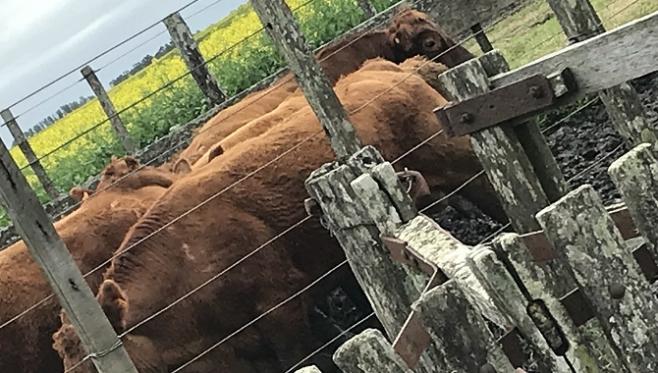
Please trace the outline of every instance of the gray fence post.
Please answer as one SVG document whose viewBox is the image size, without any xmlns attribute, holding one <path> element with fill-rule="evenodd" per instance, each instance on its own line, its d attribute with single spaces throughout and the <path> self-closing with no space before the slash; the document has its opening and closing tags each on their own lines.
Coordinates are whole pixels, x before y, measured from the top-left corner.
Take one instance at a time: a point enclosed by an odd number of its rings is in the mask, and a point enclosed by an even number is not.
<svg viewBox="0 0 658 373">
<path fill-rule="evenodd" d="M 649 284 L 642 274 L 638 264 L 631 254 L 614 222 L 607 212 L 600 198 L 590 185 L 583 185 L 537 214 L 537 219 L 542 226 L 547 237 L 555 249 L 559 258 L 573 269 L 579 290 L 582 294 L 582 304 L 591 307 L 592 315 L 598 318 L 612 341 L 619 349 L 618 359 L 626 363 L 633 372 L 656 371 L 658 359 L 658 303 Z"/>
<path fill-rule="evenodd" d="M 619 132 L 631 146 L 646 142 L 655 143 L 658 137 L 658 133 L 648 120 L 636 90 L 627 82 L 618 86 L 601 91 L 599 94 L 613 123 Z M 555 14 L 570 42 L 579 42 L 605 32 L 602 22 L 589 0 L 547 0 L 550 6 Z"/>
<path fill-rule="evenodd" d="M 83 76 L 98 99 L 103 110 L 106 114 L 114 131 L 122 144 L 125 151 L 129 153 L 133 153 L 136 151 L 136 147 L 133 141 L 125 127 L 106 91 L 93 70 L 90 66 L 85 66 L 80 70 Z"/>
<path fill-rule="evenodd" d="M 644 143 L 637 146 L 614 162 L 610 166 L 608 171 L 613 181 L 622 195 L 629 212 L 637 228 L 642 235 L 650 244 L 655 259 L 658 258 L 658 162 L 653 152 L 653 145 Z"/>
<path fill-rule="evenodd" d="M 484 319 L 469 302 L 462 289 L 455 280 L 450 280 L 426 293 L 413 305 L 414 310 L 418 312 L 434 341 L 438 342 L 442 351 L 443 363 L 438 365 L 445 368 L 441 371 L 462 373 L 477 372 L 512 372 L 514 368 L 503 351 L 497 344 L 488 328 Z"/>
<path fill-rule="evenodd" d="M 24 241 L 32 257 L 40 266 L 53 291 L 74 327 L 87 353 L 93 354 L 91 360 L 100 373 L 137 372 L 125 350 L 72 258 L 66 247 L 24 176 L 16 165 L 4 144 L 0 143 L 0 194 L 7 207 L 7 212 Z"/>
<path fill-rule="evenodd" d="M 344 109 L 333 91 L 332 87 L 308 46 L 290 9 L 283 0 L 252 0 L 251 2 L 266 31 L 286 60 L 309 104 L 320 121 L 329 139 L 338 159 L 345 159 L 360 149 L 360 143 Z"/>
<path fill-rule="evenodd" d="M 377 10 L 376 9 L 370 1 L 371 0 L 357 0 L 357 2 L 362 10 L 363 10 L 367 18 L 371 18 L 377 14 Z"/>
<path fill-rule="evenodd" d="M 190 73 L 205 96 L 211 105 L 218 105 L 226 100 L 226 96 L 221 90 L 215 78 L 209 71 L 205 61 L 198 48 L 198 44 L 193 37 L 192 33 L 180 14 L 176 12 L 166 17 L 163 21 L 171 37 L 174 44 L 180 51 Z"/>
<path fill-rule="evenodd" d="M 25 157 L 28 163 L 33 170 L 39 181 L 48 195 L 54 200 L 59 196 L 59 193 L 50 179 L 30 145 L 27 139 L 17 123 L 13 115 L 9 109 L 1 111 L 0 115 L 9 129 L 17 145 Z"/>
<path fill-rule="evenodd" d="M 375 329 L 367 329 L 344 343 L 334 354 L 334 361 L 344 373 L 378 373 L 382 372 L 393 373 L 411 373 L 412 371 L 408 369 L 381 332 Z"/>
<path fill-rule="evenodd" d="M 492 51 L 494 49 L 486 33 L 479 22 L 470 27 L 471 32 L 474 36 L 482 52 L 485 53 Z"/>
<path fill-rule="evenodd" d="M 548 255 L 538 258 L 532 253 L 553 253 L 539 247 L 529 248 L 519 235 L 514 233 L 506 233 L 495 239 L 494 244 L 509 259 L 531 299 L 527 309 L 528 314 L 539 328 L 554 352 L 567 357 L 577 372 L 596 372 L 607 373 L 622 372 L 629 373 L 616 357 L 614 350 L 607 338 L 599 320 L 595 318 L 575 321 L 561 301 L 578 286 L 570 268 L 559 260 Z M 560 328 L 555 328 L 554 322 Z"/>
<path fill-rule="evenodd" d="M 514 229 L 518 232 L 526 232 L 538 230 L 539 226 L 533 217 L 535 213 L 549 204 L 549 200 L 545 193 L 532 165 L 512 128 L 508 126 L 498 126 L 489 128 L 472 134 L 471 139 L 474 149 L 506 212 Z M 489 91 L 489 79 L 485 68 L 479 59 L 473 59 L 447 71 L 438 77 L 442 93 L 446 94 L 452 101 L 461 101 L 485 93 Z"/>
</svg>

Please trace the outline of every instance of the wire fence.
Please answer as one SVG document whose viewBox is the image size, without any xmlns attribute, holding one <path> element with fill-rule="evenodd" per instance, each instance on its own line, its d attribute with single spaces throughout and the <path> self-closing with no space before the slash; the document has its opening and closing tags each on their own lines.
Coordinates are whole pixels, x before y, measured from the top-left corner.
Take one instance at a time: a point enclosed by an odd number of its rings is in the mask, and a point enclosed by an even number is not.
<svg viewBox="0 0 658 373">
<path fill-rule="evenodd" d="M 101 264 L 85 274 L 85 277 L 103 268 L 112 261 L 166 228 L 192 213 L 201 207 L 259 172 L 289 154 L 314 137 L 324 132 L 319 130 L 256 169 L 220 190 L 191 209 L 180 215 L 145 237 L 113 255 Z M 170 309 L 177 304 L 191 296 L 212 282 L 218 279 L 247 259 L 310 219 L 311 218 L 307 216 L 264 243 L 258 246 L 247 255 L 166 306 L 132 326 L 119 336 L 124 336 Z M 346 263 L 345 261 L 321 276 L 305 287 L 268 310 L 240 328 L 236 330 L 173 371 L 178 372 L 204 356 L 239 333 L 300 295 Z M 415 74 L 418 70 L 475 36 L 471 35 L 443 53 L 422 64 L 404 78 L 391 87 L 372 98 L 348 114 L 352 115 L 362 110 Z M 441 135 L 442 130 L 410 149 L 392 162 L 396 163 L 419 148 Z M 433 206 L 445 200 L 456 193 L 475 179 L 483 174 L 482 170 L 456 189 L 434 202 Z M 51 295 L 28 309 L 11 320 L 0 325 L 0 330 L 31 310 L 42 304 L 52 297 Z M 580 172 L 587 172 L 597 164 L 610 157 L 618 148 L 596 161 L 597 163 Z M 493 27 L 507 15 L 503 15 L 497 22 L 492 23 L 489 27 Z M 584 109 L 581 107 L 567 116 L 573 115 L 578 111 Z M 310 358 L 313 354 L 304 358 L 298 365 Z M 87 355 L 81 363 L 87 360 L 92 356 Z M 364 319 L 356 323 L 353 327 L 366 320 Z M 509 226 L 509 224 L 501 228 L 500 232 Z M 75 366 L 66 371 L 71 371 L 78 367 Z M 305 5 L 315 0 L 311 0 L 303 5 Z M 481 241 L 486 242 L 488 237 Z"/>
</svg>

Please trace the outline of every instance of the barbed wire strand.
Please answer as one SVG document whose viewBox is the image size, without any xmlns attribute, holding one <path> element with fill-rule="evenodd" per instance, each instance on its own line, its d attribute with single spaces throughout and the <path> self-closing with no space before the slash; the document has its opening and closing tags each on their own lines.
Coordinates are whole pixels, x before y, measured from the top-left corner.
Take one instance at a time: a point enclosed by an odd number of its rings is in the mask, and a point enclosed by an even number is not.
<svg viewBox="0 0 658 373">
<path fill-rule="evenodd" d="M 250 178 L 265 168 L 289 154 L 314 137 L 325 132 L 322 129 L 317 131 L 266 163 L 209 197 L 189 210 L 180 215 L 131 245 L 125 249 L 117 252 L 108 259 L 85 274 L 85 278 L 95 272 L 103 268 L 113 260 L 140 244 L 144 242 L 168 227 L 202 207 L 210 201 Z M 376 95 L 364 104 L 349 113 L 352 115 L 362 110 L 412 76 L 419 70 L 426 65 L 434 61 L 454 49 L 460 46 L 467 41 L 473 38 L 477 33 L 472 34 L 431 59 L 429 59 L 416 68 L 413 72 L 408 73 L 405 77 L 392 86 Z M 505 18 L 504 13 L 496 22 L 492 23 L 490 28 Z M 4 323 L 4 327 L 10 323 Z M 310 0 L 307 4 L 315 0 Z M 23 311 L 22 315 L 26 314 Z M 18 318 L 13 318 L 14 321 Z"/>
<path fill-rule="evenodd" d="M 46 84 L 8 106 L 8 110 L 23 102 L 46 89 L 60 81 L 66 77 L 79 70 L 83 67 L 104 56 L 131 41 L 153 28 L 165 19 L 162 18 L 130 36 L 117 44 L 96 55 L 82 64 L 68 71 Z M 192 0 L 185 5 L 179 8 L 174 12 L 179 12 L 199 1 L 200 0 Z"/>
</svg>

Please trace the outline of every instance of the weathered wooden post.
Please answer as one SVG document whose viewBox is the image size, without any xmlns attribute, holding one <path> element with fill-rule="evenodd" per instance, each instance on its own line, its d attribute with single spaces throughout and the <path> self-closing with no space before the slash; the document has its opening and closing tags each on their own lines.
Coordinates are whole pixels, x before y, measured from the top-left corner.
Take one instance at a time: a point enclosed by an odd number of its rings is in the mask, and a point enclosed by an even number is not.
<svg viewBox="0 0 658 373">
<path fill-rule="evenodd" d="M 226 100 L 226 96 L 221 90 L 214 76 L 209 71 L 205 61 L 198 48 L 198 44 L 193 37 L 192 33 L 180 14 L 177 12 L 169 15 L 163 21 L 171 37 L 174 44 L 179 50 L 183 59 L 185 62 L 190 73 L 205 96 L 211 105 L 217 105 Z"/>
<path fill-rule="evenodd" d="M 91 357 L 92 362 L 100 373 L 138 372 L 130 359 L 67 249 L 25 178 L 18 168 L 4 144 L 0 142 L 0 194 L 7 208 L 7 212 L 24 241 L 32 257 L 40 266 L 53 291 L 74 327 L 86 351 Z"/>
<path fill-rule="evenodd" d="M 636 145 L 645 142 L 655 143 L 658 137 L 658 133 L 648 120 L 641 101 L 634 88 L 627 82 L 602 91 L 599 94 L 613 123 L 617 129 L 630 145 Z M 558 0 L 547 0 L 561 25 L 569 41 L 573 43 L 582 41 L 605 32 L 602 22 L 589 0 L 572 0 L 568 1 Z"/>
<path fill-rule="evenodd" d="M 616 346 L 617 358 L 628 366 L 629 370 L 635 372 L 653 371 L 657 369 L 658 355 L 658 303 L 649 284 L 641 273 L 639 268 L 615 224 L 606 211 L 600 198 L 590 185 L 584 185 L 571 192 L 557 202 L 537 213 L 537 219 L 542 226 L 547 237 L 555 249 L 559 258 L 571 267 L 584 303 L 590 306 L 594 315 L 599 319 L 611 343 Z"/>
<path fill-rule="evenodd" d="M 471 32 L 474 36 L 482 52 L 485 53 L 492 51 L 494 49 L 486 33 L 479 22 L 470 27 Z"/>
<path fill-rule="evenodd" d="M 488 249 L 482 249 L 467 259 L 474 274 L 486 288 L 497 308 L 508 316 L 515 327 L 528 340 L 528 348 L 539 371 L 571 373 L 570 369 L 566 362 L 551 350 L 551 346 L 539 330 L 527 312 L 527 300 L 502 262 L 497 259 L 495 253 Z"/>
<path fill-rule="evenodd" d="M 357 0 L 358 4 L 363 11 L 367 18 L 371 18 L 377 14 L 377 11 L 373 4 L 368 0 Z"/>
<path fill-rule="evenodd" d="M 411 373 L 412 371 L 407 368 L 405 364 L 395 352 L 390 344 L 379 330 L 373 329 L 367 329 L 344 343 L 334 354 L 334 360 L 336 364 L 344 373 L 378 373 L 382 372 L 395 373 Z"/>
<path fill-rule="evenodd" d="M 614 162 L 610 166 L 608 171 L 613 181 L 619 190 L 637 228 L 650 245 L 655 260 L 658 256 L 658 162 L 653 152 L 654 145 L 645 143 L 637 146 Z"/>
<path fill-rule="evenodd" d="M 82 75 L 87 81 L 92 90 L 98 99 L 101 106 L 107 116 L 114 131 L 118 137 L 125 151 L 129 153 L 133 153 L 137 150 L 132 138 L 131 137 L 117 112 L 105 89 L 90 66 L 84 66 L 81 70 Z"/>
<path fill-rule="evenodd" d="M 270 37 L 286 59 L 289 67 L 295 76 L 309 104 L 320 121 L 329 139 L 338 159 L 344 159 L 359 150 L 360 146 L 353 127 L 348 119 L 347 114 L 333 91 L 332 87 L 308 46 L 288 6 L 281 0 L 268 1 L 258 0 L 251 0 L 253 7 Z"/>
<path fill-rule="evenodd" d="M 550 200 L 558 198 L 564 191 L 566 185 L 559 169 L 536 125 L 521 124 L 523 133 L 520 137 L 509 124 L 487 128 L 471 134 L 471 138 L 474 149 L 500 199 L 514 229 L 518 232 L 530 232 L 540 228 L 534 218 L 535 213 L 549 204 Z M 499 52 L 494 50 L 477 59 L 473 59 L 447 71 L 439 77 L 440 91 L 454 101 L 463 101 L 489 92 L 489 76 L 505 71 L 507 67 Z M 536 149 L 531 160 L 524 150 L 521 137 Z M 465 125 L 474 119 L 473 114 L 464 114 L 461 119 Z M 550 192 L 551 198 L 547 197 Z"/>
<path fill-rule="evenodd" d="M 629 372 L 617 358 L 613 347 L 605 336 L 605 332 L 597 318 L 592 317 L 587 307 L 578 308 L 580 299 L 576 281 L 572 270 L 557 257 L 549 243 L 532 242 L 532 247 L 526 245 L 522 237 L 514 233 L 506 233 L 494 240 L 494 246 L 509 259 L 528 293 L 526 297 L 528 301 L 526 311 L 541 331 L 554 353 L 567 358 L 578 372 Z M 574 304 L 573 308 L 566 307 Z"/>
<path fill-rule="evenodd" d="M 28 163 L 34 172 L 46 192 L 52 199 L 56 199 L 59 195 L 59 193 L 50 179 L 30 145 L 27 139 L 17 123 L 13 115 L 9 109 L 1 111 L 0 115 L 9 129 L 19 148 L 24 155 Z"/>
<path fill-rule="evenodd" d="M 440 371 L 464 373 L 471 372 L 512 372 L 514 368 L 500 347 L 496 343 L 483 318 L 468 301 L 462 289 L 455 280 L 451 280 L 427 292 L 413 305 L 414 311 L 417 311 L 435 341 L 442 341 L 441 346 L 443 361 L 439 366 L 446 367 Z"/>
</svg>

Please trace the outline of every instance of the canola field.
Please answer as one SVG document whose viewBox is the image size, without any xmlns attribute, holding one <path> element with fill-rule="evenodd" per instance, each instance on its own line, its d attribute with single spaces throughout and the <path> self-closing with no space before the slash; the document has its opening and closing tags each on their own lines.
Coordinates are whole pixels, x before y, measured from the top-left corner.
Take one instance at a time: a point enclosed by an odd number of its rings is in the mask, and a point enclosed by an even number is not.
<svg viewBox="0 0 658 373">
<path fill-rule="evenodd" d="M 164 135 L 173 127 L 191 120 L 208 109 L 202 94 L 190 76 L 183 77 L 188 70 L 175 48 L 138 73 L 109 90 L 109 95 L 133 138 L 143 147 Z M 123 150 L 114 135 L 98 102 L 94 99 L 44 130 L 29 138 L 29 142 L 59 191 L 65 194 L 72 186 L 81 184 L 101 170 L 112 155 L 123 155 Z M 260 22 L 249 5 L 245 3 L 229 15 L 196 35 L 200 49 L 208 64 L 210 72 L 217 78 L 222 89 L 230 96 L 258 82 L 283 66 L 283 60 L 276 52 L 261 28 Z M 494 46 L 504 52 L 513 68 L 565 45 L 566 41 L 558 24 L 545 1 L 537 0 L 493 27 L 488 34 Z M 310 44 L 316 47 L 332 39 L 366 19 L 356 0 L 287 0 Z M 607 28 L 612 28 L 658 9 L 658 3 L 653 0 L 594 0 L 593 3 Z M 19 149 L 14 146 L 11 153 L 44 203 L 48 199 Z M 396 0 L 370 0 L 379 12 L 396 3 Z M 0 211 L 0 227 L 9 224 L 4 211 Z M 479 50 L 471 39 L 465 45 L 472 51 Z M 157 93 L 152 93 L 166 85 L 170 87 Z"/>
</svg>

